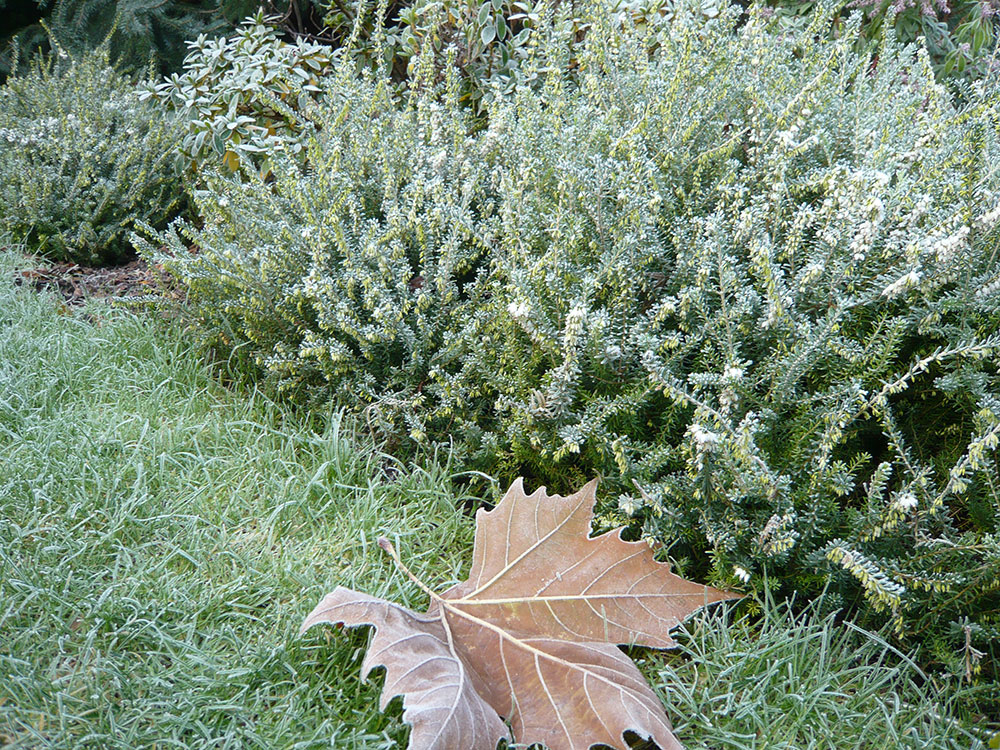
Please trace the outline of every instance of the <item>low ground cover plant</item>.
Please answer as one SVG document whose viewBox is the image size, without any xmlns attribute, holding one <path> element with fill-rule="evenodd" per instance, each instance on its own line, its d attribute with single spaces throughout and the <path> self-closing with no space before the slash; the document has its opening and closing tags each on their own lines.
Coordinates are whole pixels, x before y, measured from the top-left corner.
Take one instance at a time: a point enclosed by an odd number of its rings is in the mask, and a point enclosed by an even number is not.
<svg viewBox="0 0 1000 750">
<path fill-rule="evenodd" d="M 59 47 L 52 55 L 37 58 L 23 75 L 11 76 L 0 89 L 0 230 L 47 257 L 87 264 L 113 263 L 133 253 L 128 237 L 136 220 L 160 226 L 176 213 L 185 198 L 176 159 L 180 133 L 176 120 L 154 103 L 143 103 L 133 81 L 110 66 L 107 46 L 73 57 Z"/>
<path fill-rule="evenodd" d="M 197 199 L 202 223 L 150 236 L 142 251 L 182 279 L 204 336 L 302 396 L 346 399 L 389 432 L 422 446 L 451 441 L 464 462 L 508 479 L 521 473 L 565 491 L 598 473 L 604 477 L 603 524 L 629 519 L 644 536 L 664 543 L 682 566 L 709 574 L 715 584 L 818 592 L 826 586 L 832 606 L 857 606 L 925 650 L 925 657 L 971 679 L 995 662 L 1000 611 L 996 448 L 1000 429 L 997 383 L 1000 189 L 996 77 L 950 91 L 936 81 L 927 53 L 887 35 L 864 49 L 857 15 L 834 41 L 824 35 L 832 16 L 818 13 L 801 33 L 780 32 L 766 13 L 724 8 L 714 19 L 679 5 L 669 21 L 631 26 L 597 7 L 575 71 L 539 62 L 542 85 L 522 86 L 491 104 L 484 128 L 459 106 L 461 84 L 453 66 L 439 70 L 427 54 L 405 98 L 393 97 L 391 81 L 344 66 L 331 79 L 306 168 L 287 160 L 270 180 L 216 177 Z"/>
</svg>

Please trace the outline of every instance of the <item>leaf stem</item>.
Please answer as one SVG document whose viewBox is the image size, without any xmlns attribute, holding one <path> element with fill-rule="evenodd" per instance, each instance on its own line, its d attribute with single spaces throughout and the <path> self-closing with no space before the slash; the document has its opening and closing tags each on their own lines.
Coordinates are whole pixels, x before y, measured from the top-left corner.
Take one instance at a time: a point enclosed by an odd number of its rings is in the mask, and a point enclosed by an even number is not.
<svg viewBox="0 0 1000 750">
<path fill-rule="evenodd" d="M 385 537 L 379 537 L 377 541 L 378 545 L 391 556 L 396 566 L 406 574 L 421 590 L 430 595 L 433 600 L 442 601 L 441 597 L 433 591 L 425 584 L 403 563 L 391 542 Z"/>
</svg>

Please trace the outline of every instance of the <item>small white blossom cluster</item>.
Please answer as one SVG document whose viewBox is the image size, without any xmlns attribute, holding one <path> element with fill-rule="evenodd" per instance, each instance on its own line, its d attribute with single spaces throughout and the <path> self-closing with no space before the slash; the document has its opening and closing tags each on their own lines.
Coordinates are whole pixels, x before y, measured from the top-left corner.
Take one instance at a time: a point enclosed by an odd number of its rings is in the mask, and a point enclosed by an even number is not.
<svg viewBox="0 0 1000 750">
<path fill-rule="evenodd" d="M 911 510 L 917 506 L 918 500 L 915 494 L 910 491 L 901 493 L 895 497 L 893 503 L 895 507 L 904 512 Z"/>
<path fill-rule="evenodd" d="M 744 374 L 743 368 L 733 365 L 729 365 L 725 370 L 723 375 L 725 379 L 736 381 L 741 380 Z"/>
<path fill-rule="evenodd" d="M 584 325 L 587 315 L 586 308 L 580 305 L 573 305 L 567 315 L 563 333 L 563 341 L 564 349 L 568 351 L 575 349 L 579 338 L 584 329 Z"/>
<path fill-rule="evenodd" d="M 957 252 L 967 245 L 970 229 L 968 226 L 962 226 L 954 233 L 938 240 L 932 244 L 931 248 L 932 252 L 936 255 L 939 263 L 947 263 L 953 259 Z"/>
<path fill-rule="evenodd" d="M 714 452 L 718 447 L 720 443 L 720 438 L 718 434 L 704 428 L 701 424 L 693 423 L 688 430 L 700 451 L 708 453 Z"/>
<path fill-rule="evenodd" d="M 519 321 L 525 319 L 530 315 L 531 309 L 529 305 L 525 302 L 511 301 L 508 305 L 508 311 L 512 318 Z"/>
<path fill-rule="evenodd" d="M 853 259 L 857 262 L 864 261 L 872 248 L 881 222 L 885 213 L 884 202 L 877 196 L 871 196 L 865 207 L 865 212 L 870 217 L 861 223 L 851 243 L 850 250 Z M 874 181 L 879 187 L 883 187 L 888 178 L 882 173 L 877 173 Z"/>
<path fill-rule="evenodd" d="M 882 295 L 888 297 L 894 297 L 905 291 L 917 286 L 921 280 L 921 276 L 920 272 L 914 270 L 905 274 L 890 284 L 882 291 Z"/>
<path fill-rule="evenodd" d="M 977 297 L 986 297 L 1000 293 L 1000 276 L 999 276 L 981 287 L 974 292 Z"/>
<path fill-rule="evenodd" d="M 988 231 L 995 227 L 1000 220 L 1000 201 L 994 207 L 977 218 L 975 222 L 976 229 L 980 231 Z"/>
</svg>

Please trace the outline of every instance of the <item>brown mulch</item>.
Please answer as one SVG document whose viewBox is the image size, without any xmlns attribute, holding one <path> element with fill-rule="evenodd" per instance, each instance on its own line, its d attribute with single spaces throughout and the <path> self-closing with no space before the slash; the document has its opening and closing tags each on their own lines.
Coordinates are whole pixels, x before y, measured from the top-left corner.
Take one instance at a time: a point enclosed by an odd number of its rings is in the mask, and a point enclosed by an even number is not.
<svg viewBox="0 0 1000 750">
<path fill-rule="evenodd" d="M 51 290 L 57 292 L 69 306 L 81 305 L 88 299 L 101 299 L 110 302 L 134 302 L 146 298 L 152 299 L 176 295 L 176 289 L 171 290 L 162 273 L 156 267 L 150 268 L 142 259 L 136 259 L 125 265 L 114 267 L 87 267 L 69 263 L 56 263 L 15 273 L 15 283 L 22 286 L 29 286 L 37 291 Z"/>
</svg>

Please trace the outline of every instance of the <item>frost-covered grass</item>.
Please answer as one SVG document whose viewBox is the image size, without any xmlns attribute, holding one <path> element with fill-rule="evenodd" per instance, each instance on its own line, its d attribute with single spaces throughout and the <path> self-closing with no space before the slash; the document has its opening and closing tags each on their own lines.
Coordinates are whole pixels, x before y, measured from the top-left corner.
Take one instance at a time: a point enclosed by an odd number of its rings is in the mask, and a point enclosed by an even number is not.
<svg viewBox="0 0 1000 750">
<path fill-rule="evenodd" d="M 790 605 L 767 602 L 760 617 L 731 618 L 723 608 L 687 622 L 679 653 L 651 658 L 645 670 L 662 694 L 677 731 L 689 748 L 795 750 L 817 750 L 829 748 L 983 748 L 987 727 L 962 726 L 948 706 L 956 697 L 878 635 L 835 620 L 834 615 L 820 616 L 815 605 L 796 615 Z"/>
<path fill-rule="evenodd" d="M 98 322 L 61 310 L 54 300 L 11 288 L 11 264 L 0 258 L 0 746 L 15 748 L 392 747 L 403 734 L 397 714 L 379 714 L 376 687 L 357 681 L 364 635 L 296 634 L 303 618 L 323 594 L 340 583 L 392 598 L 414 595 L 373 542 L 378 532 L 396 536 L 411 565 L 438 584 L 454 579 L 472 527 L 456 510 L 444 467 L 407 471 L 350 437 L 336 416 L 310 422 L 253 394 L 233 394 L 216 383 L 180 329 L 125 312 L 91 309 Z"/>
<path fill-rule="evenodd" d="M 101 306 L 69 312 L 54 299 L 12 286 L 14 258 L 0 254 L 0 746 L 7 748 L 403 748 L 406 734 L 398 701 L 384 714 L 377 709 L 380 678 L 364 684 L 357 679 L 366 635 L 318 628 L 299 639 L 296 629 L 321 595 L 340 584 L 421 606 L 421 595 L 373 544 L 377 534 L 387 532 L 418 575 L 438 586 L 461 577 L 471 544 L 472 520 L 456 509 L 451 469 L 441 462 L 407 468 L 356 436 L 337 414 L 306 418 L 255 394 L 220 387 L 177 325 Z M 896 666 L 878 644 L 826 621 L 791 622 L 774 615 L 761 630 L 716 619 L 696 620 L 682 655 L 668 658 L 636 653 L 668 702 L 681 739 L 690 747 L 874 747 L 889 741 L 899 747 L 968 747 L 971 741 L 955 724 L 934 718 L 946 709 L 911 684 L 912 669 Z"/>
</svg>

